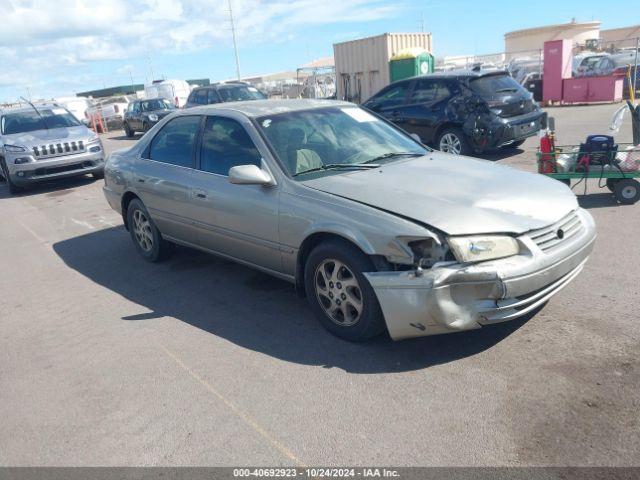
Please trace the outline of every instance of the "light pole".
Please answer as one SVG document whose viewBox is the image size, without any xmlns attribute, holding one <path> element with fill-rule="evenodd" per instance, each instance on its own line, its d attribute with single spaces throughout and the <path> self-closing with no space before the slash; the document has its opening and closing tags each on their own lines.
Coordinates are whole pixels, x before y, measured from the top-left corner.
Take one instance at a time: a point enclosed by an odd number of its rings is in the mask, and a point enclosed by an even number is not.
<svg viewBox="0 0 640 480">
<path fill-rule="evenodd" d="M 228 0 L 228 3 L 230 19 L 232 35 L 234 49 L 235 55 L 236 68 L 237 78 L 239 80 L 241 79 L 239 59 L 236 37 L 235 26 L 232 8 L 231 0 Z"/>
</svg>

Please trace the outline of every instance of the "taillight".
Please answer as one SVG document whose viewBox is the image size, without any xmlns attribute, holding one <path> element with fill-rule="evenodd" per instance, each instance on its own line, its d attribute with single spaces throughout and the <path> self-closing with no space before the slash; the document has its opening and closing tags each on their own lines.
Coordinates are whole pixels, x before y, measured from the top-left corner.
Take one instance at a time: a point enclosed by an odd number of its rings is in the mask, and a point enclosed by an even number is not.
<svg viewBox="0 0 640 480">
<path fill-rule="evenodd" d="M 115 113 L 119 113 L 119 109 L 118 105 L 114 105 L 114 109 Z"/>
<path fill-rule="evenodd" d="M 177 96 L 175 98 L 175 106 L 178 107 L 179 107 L 179 100 Z"/>
</svg>

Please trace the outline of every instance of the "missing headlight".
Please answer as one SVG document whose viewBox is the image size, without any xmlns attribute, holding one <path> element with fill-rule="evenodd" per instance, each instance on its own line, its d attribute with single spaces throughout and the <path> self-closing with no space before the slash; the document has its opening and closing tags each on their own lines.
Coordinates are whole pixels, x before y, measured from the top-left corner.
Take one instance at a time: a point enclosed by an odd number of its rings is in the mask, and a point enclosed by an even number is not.
<svg viewBox="0 0 640 480">
<path fill-rule="evenodd" d="M 409 242 L 408 245 L 411 249 L 414 255 L 414 262 L 417 267 L 426 268 L 431 268 L 435 263 L 456 260 L 446 244 L 442 245 L 432 238 L 428 238 L 426 239 Z"/>
</svg>

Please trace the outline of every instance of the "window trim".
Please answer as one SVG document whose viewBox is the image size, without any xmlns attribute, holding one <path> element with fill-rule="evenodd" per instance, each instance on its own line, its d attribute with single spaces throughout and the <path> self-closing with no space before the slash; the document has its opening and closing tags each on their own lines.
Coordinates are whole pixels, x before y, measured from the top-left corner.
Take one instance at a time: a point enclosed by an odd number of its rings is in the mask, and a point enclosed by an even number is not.
<svg viewBox="0 0 640 480">
<path fill-rule="evenodd" d="M 194 170 L 196 165 L 196 153 L 199 149 L 192 152 L 191 166 L 187 166 L 177 165 L 150 158 L 150 149 L 153 142 L 164 128 L 172 122 L 180 118 L 199 117 L 200 120 L 194 141 L 195 146 L 199 145 L 201 138 L 203 127 L 203 119 L 206 115 L 196 114 L 190 114 L 186 115 L 178 115 L 170 119 L 165 123 L 162 126 L 153 136 L 148 142 L 143 151 L 141 157 L 143 160 L 156 162 L 157 163 L 174 167 L 183 168 Z"/>
</svg>

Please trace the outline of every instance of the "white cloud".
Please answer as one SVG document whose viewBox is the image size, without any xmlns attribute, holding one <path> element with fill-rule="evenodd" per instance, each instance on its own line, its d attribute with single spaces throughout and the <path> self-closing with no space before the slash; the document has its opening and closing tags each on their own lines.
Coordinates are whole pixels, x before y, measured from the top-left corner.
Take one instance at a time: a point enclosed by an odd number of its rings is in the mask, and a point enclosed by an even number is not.
<svg viewBox="0 0 640 480">
<path fill-rule="evenodd" d="M 26 85 L 54 88 L 55 84 L 76 84 L 79 80 L 88 78 L 80 74 L 70 75 L 69 67 L 86 72 L 82 67 L 103 61 L 145 58 L 151 53 L 155 55 L 195 51 L 220 45 L 230 45 L 230 28 L 227 0 L 0 0 L 0 15 L 3 20 L 0 32 L 0 65 L 12 65 L 11 72 L 0 75 L 0 85 L 15 85 L 16 90 L 23 91 Z M 348 22 L 362 22 L 387 18 L 394 10 L 393 3 L 377 0 L 232 0 L 238 35 L 241 46 L 285 41 L 309 26 Z"/>
</svg>

